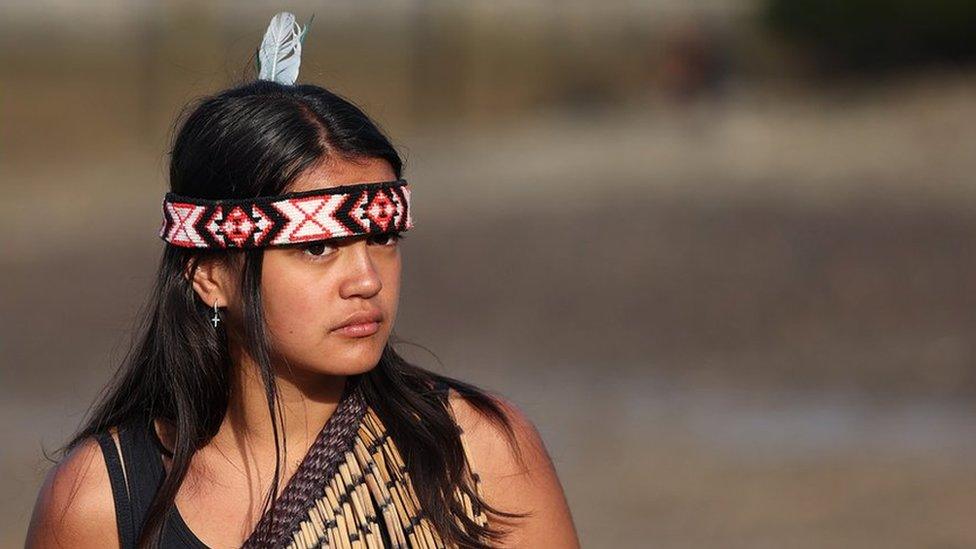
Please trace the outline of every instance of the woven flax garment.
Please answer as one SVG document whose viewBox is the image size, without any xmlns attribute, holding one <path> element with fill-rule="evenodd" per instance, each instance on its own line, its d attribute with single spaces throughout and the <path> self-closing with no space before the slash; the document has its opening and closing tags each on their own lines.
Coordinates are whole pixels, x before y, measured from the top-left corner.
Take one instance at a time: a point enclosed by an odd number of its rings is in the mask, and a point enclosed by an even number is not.
<svg viewBox="0 0 976 549">
<path fill-rule="evenodd" d="M 356 384 L 345 398 L 320 436 L 332 439 L 328 445 L 314 445 L 326 449 L 329 455 L 317 456 L 312 452 L 304 459 L 321 462 L 315 468 L 299 468 L 313 473 L 315 482 L 313 487 L 297 492 L 294 485 L 301 484 L 293 478 L 281 496 L 283 500 L 302 497 L 310 492 L 315 503 L 303 513 L 303 517 L 289 524 L 258 525 L 273 528 L 277 533 L 276 538 L 285 540 L 284 546 L 294 549 L 329 547 L 348 549 L 397 548 L 444 548 L 445 544 L 421 510 L 415 491 L 399 451 L 377 414 L 365 404 Z M 454 497 L 461 502 L 467 517 L 479 525 L 487 525 L 487 518 L 482 509 L 459 489 L 455 489 Z M 479 477 L 473 473 L 471 477 L 476 494 L 479 486 Z"/>
<path fill-rule="evenodd" d="M 351 548 L 409 547 L 414 548 L 440 548 L 445 547 L 436 532 L 425 517 L 418 517 L 419 503 L 398 450 L 379 419 L 369 408 L 364 416 L 352 450 L 346 452 L 343 462 L 308 515 L 293 534 L 289 548 L 300 549 L 321 546 Z M 486 518 L 483 512 L 475 507 L 467 496 L 456 490 L 455 496 L 461 498 L 467 516 L 479 524 L 486 525 Z M 388 541 L 381 536 L 380 519 L 389 535 Z"/>
</svg>

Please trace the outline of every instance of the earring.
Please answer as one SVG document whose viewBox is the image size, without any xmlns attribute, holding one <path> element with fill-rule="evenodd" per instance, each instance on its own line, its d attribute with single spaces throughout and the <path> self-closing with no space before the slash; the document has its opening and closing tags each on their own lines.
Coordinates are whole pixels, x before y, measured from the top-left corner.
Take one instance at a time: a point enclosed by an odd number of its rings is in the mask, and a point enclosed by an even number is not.
<svg viewBox="0 0 976 549">
<path fill-rule="evenodd" d="M 217 324 L 221 319 L 219 318 L 217 304 L 217 300 L 215 300 L 214 305 L 214 316 L 210 319 L 213 324 L 215 329 L 217 328 Z"/>
</svg>

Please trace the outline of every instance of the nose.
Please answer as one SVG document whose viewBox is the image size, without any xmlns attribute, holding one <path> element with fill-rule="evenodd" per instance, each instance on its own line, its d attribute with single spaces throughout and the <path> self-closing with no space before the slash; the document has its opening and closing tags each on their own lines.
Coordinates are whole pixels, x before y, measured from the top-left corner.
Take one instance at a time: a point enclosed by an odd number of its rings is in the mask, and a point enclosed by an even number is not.
<svg viewBox="0 0 976 549">
<path fill-rule="evenodd" d="M 366 240 L 361 239 L 347 246 L 343 255 L 346 263 L 343 270 L 345 274 L 344 279 L 340 287 L 340 296 L 347 299 L 355 296 L 359 296 L 367 298 L 371 297 L 382 289 L 382 281 L 371 259 Z"/>
</svg>

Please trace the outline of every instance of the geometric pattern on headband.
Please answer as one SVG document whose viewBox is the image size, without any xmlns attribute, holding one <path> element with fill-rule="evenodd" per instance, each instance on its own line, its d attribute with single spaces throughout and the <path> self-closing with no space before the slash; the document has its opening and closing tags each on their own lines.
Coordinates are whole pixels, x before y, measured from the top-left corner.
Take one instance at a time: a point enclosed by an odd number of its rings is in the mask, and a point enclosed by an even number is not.
<svg viewBox="0 0 976 549">
<path fill-rule="evenodd" d="M 196 248 L 252 248 L 292 244 L 358 235 L 364 235 L 407 230 L 413 227 L 410 204 L 410 188 L 405 180 L 355 184 L 248 199 L 207 200 L 167 193 L 163 200 L 163 219 L 158 235 L 171 245 Z"/>
</svg>

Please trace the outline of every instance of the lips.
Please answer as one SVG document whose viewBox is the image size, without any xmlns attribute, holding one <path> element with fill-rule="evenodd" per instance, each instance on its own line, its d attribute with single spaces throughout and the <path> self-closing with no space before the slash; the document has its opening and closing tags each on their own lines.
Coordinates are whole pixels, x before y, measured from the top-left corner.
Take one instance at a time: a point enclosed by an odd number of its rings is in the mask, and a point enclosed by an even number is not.
<svg viewBox="0 0 976 549">
<path fill-rule="evenodd" d="M 331 331 L 336 331 L 345 328 L 365 324 L 378 323 L 383 320 L 383 314 L 378 310 L 368 310 L 366 311 L 358 311 L 352 314 L 339 324 L 333 327 Z"/>
</svg>

